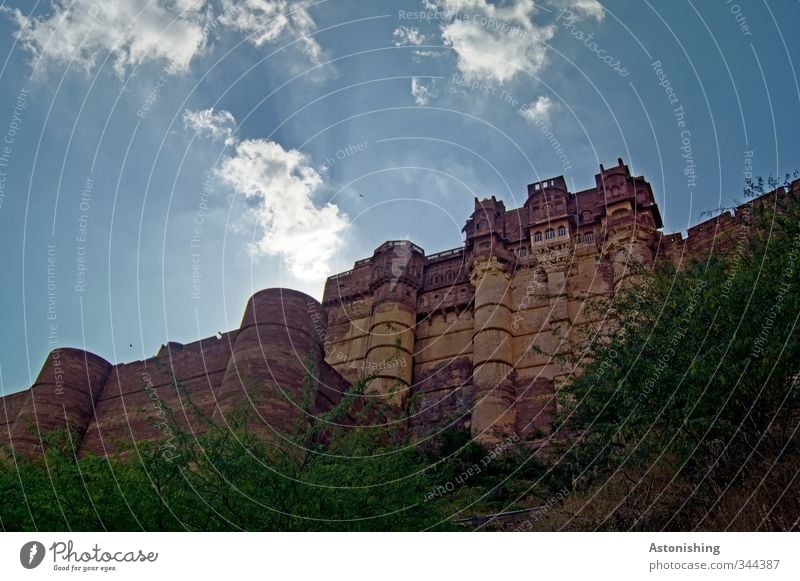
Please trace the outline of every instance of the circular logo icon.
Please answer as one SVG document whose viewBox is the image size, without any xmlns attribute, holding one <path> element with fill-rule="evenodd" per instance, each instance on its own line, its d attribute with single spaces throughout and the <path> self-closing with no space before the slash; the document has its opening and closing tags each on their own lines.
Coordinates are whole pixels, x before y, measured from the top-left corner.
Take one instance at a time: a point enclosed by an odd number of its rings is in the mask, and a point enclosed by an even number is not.
<svg viewBox="0 0 800 581">
<path fill-rule="evenodd" d="M 40 565 L 45 556 L 45 548 L 43 544 L 37 541 L 32 541 L 24 544 L 20 551 L 20 561 L 23 567 L 27 569 L 33 569 Z"/>
</svg>

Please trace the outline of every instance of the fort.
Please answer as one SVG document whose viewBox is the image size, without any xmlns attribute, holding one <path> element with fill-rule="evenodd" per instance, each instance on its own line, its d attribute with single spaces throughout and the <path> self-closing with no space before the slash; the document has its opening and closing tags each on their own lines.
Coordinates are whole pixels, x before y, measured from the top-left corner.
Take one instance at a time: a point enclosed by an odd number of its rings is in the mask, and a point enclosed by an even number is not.
<svg viewBox="0 0 800 581">
<path fill-rule="evenodd" d="M 633 262 L 649 267 L 662 260 L 680 264 L 736 251 L 752 201 L 689 228 L 688 235 L 662 233 L 662 219 L 650 185 L 643 176 L 633 176 L 621 158 L 614 167 L 600 168 L 592 188 L 570 193 L 562 176 L 530 184 L 522 207 L 508 210 L 494 197 L 475 201 L 473 214 L 465 220 L 463 246 L 430 255 L 410 241 L 386 241 L 349 270 L 328 278 L 321 303 L 298 291 L 277 288 L 260 291 L 250 298 L 239 329 L 188 344 L 168 343 L 151 359 L 114 365 L 89 352 L 62 347 L 49 354 L 32 388 L 0 398 L 0 445 L 22 454 L 41 454 L 46 434 L 55 429 L 70 427 L 78 453 L 111 454 L 147 440 L 168 448 L 173 439 L 167 418 L 191 434 L 202 434 L 212 422 L 223 426 L 241 406 L 254 410 L 263 429 L 274 438 L 285 438 L 303 422 L 332 409 L 355 382 L 365 382 L 364 398 L 374 398 L 388 413 L 381 416 L 402 422 L 414 439 L 423 440 L 449 428 L 467 429 L 476 440 L 491 447 L 513 436 L 535 445 L 549 432 L 557 409 L 557 390 L 574 370 L 568 362 L 596 316 L 586 305 L 592 297 L 610 297 L 630 280 Z M 792 192 L 800 192 L 800 179 L 792 184 Z"/>
</svg>

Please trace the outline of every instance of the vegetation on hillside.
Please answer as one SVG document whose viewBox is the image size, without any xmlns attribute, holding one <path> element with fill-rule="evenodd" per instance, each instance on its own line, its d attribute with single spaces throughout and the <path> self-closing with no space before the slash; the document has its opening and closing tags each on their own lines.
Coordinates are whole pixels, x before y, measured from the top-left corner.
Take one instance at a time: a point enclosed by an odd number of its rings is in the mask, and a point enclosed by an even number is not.
<svg viewBox="0 0 800 581">
<path fill-rule="evenodd" d="M 559 525 L 566 528 L 623 530 L 762 529 L 797 529 L 800 512 L 800 437 L 798 430 L 800 415 L 800 203 L 795 199 L 768 195 L 743 214 L 745 226 L 725 260 L 713 256 L 707 262 L 684 264 L 680 271 L 667 263 L 651 271 L 633 270 L 634 281 L 607 306 L 619 319 L 619 325 L 599 325 L 581 354 L 589 364 L 561 393 L 562 408 L 557 429 L 569 437 L 562 442 L 554 471 L 576 493 L 564 508 L 570 515 Z M 775 189 L 777 183 L 752 183 L 746 194 L 751 200 Z"/>
</svg>

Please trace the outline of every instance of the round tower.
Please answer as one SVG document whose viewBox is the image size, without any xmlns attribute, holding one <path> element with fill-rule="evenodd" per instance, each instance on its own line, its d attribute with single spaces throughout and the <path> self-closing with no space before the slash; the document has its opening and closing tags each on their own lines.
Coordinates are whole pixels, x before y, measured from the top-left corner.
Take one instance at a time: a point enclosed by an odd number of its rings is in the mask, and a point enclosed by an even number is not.
<svg viewBox="0 0 800 581">
<path fill-rule="evenodd" d="M 76 450 L 94 414 L 94 404 L 104 387 L 112 365 L 101 357 L 79 349 L 69 348 L 59 348 L 50 353 L 19 411 L 13 426 L 11 438 L 15 453 L 31 454 L 42 453 L 46 440 L 46 435 L 54 430 L 69 430 L 74 438 L 72 445 Z"/>
<path fill-rule="evenodd" d="M 395 409 L 402 408 L 408 396 L 412 380 L 415 336 L 417 292 L 421 285 L 425 261 L 423 249 L 407 241 L 388 241 L 375 250 L 371 261 L 372 271 L 370 290 L 374 299 L 369 330 L 369 341 L 366 352 L 363 377 L 366 381 L 365 394 Z"/>
<path fill-rule="evenodd" d="M 477 441 L 490 447 L 516 431 L 516 417 L 512 333 L 512 316 L 510 279 L 513 256 L 505 249 L 502 237 L 504 227 L 505 209 L 501 203 L 492 198 L 476 202 L 475 210 L 465 229 L 467 236 L 467 245 L 471 253 L 470 267 L 471 271 L 470 280 L 475 288 L 474 306 L 473 373 L 474 396 L 471 423 L 471 435 Z"/>
<path fill-rule="evenodd" d="M 219 391 L 216 395 L 217 403 L 212 419 L 221 426 L 224 420 L 230 421 L 237 411 L 257 414 L 256 429 L 269 435 L 277 433 L 286 436 L 302 430 L 309 412 L 306 399 L 315 395 L 304 393 L 306 386 L 316 386 L 318 369 L 322 361 L 321 343 L 325 327 L 324 314 L 319 303 L 311 297 L 297 291 L 279 288 L 262 290 L 253 295 L 248 302 Z"/>
</svg>

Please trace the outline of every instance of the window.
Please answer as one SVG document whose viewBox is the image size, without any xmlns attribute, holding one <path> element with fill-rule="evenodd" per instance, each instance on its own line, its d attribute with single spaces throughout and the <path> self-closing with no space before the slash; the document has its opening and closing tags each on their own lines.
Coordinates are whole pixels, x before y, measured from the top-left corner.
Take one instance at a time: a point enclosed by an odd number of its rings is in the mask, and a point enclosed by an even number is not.
<svg viewBox="0 0 800 581">
<path fill-rule="evenodd" d="M 555 235 L 555 233 L 553 229 L 548 229 L 545 233 L 545 239 L 550 240 L 548 239 L 553 239 Z"/>
<path fill-rule="evenodd" d="M 452 281 L 453 277 L 453 272 L 449 270 L 446 276 L 447 281 Z"/>
<path fill-rule="evenodd" d="M 582 241 L 582 236 L 580 233 L 576 235 L 576 243 L 580 244 Z"/>
<path fill-rule="evenodd" d="M 589 232 L 585 233 L 583 238 L 584 242 L 588 243 L 594 241 L 594 235 L 592 232 Z"/>
<path fill-rule="evenodd" d="M 621 219 L 627 217 L 629 214 L 629 210 L 624 208 L 621 208 L 616 210 L 612 212 L 612 219 Z"/>
<path fill-rule="evenodd" d="M 559 237 L 567 235 L 566 234 L 566 229 L 563 225 L 558 227 L 558 235 Z"/>
<path fill-rule="evenodd" d="M 521 257 L 525 257 L 527 254 L 527 249 L 525 248 L 520 248 L 519 251 L 519 256 Z"/>
<path fill-rule="evenodd" d="M 542 233 L 537 231 L 534 235 L 534 241 L 536 242 L 540 242 L 542 239 Z"/>
</svg>

